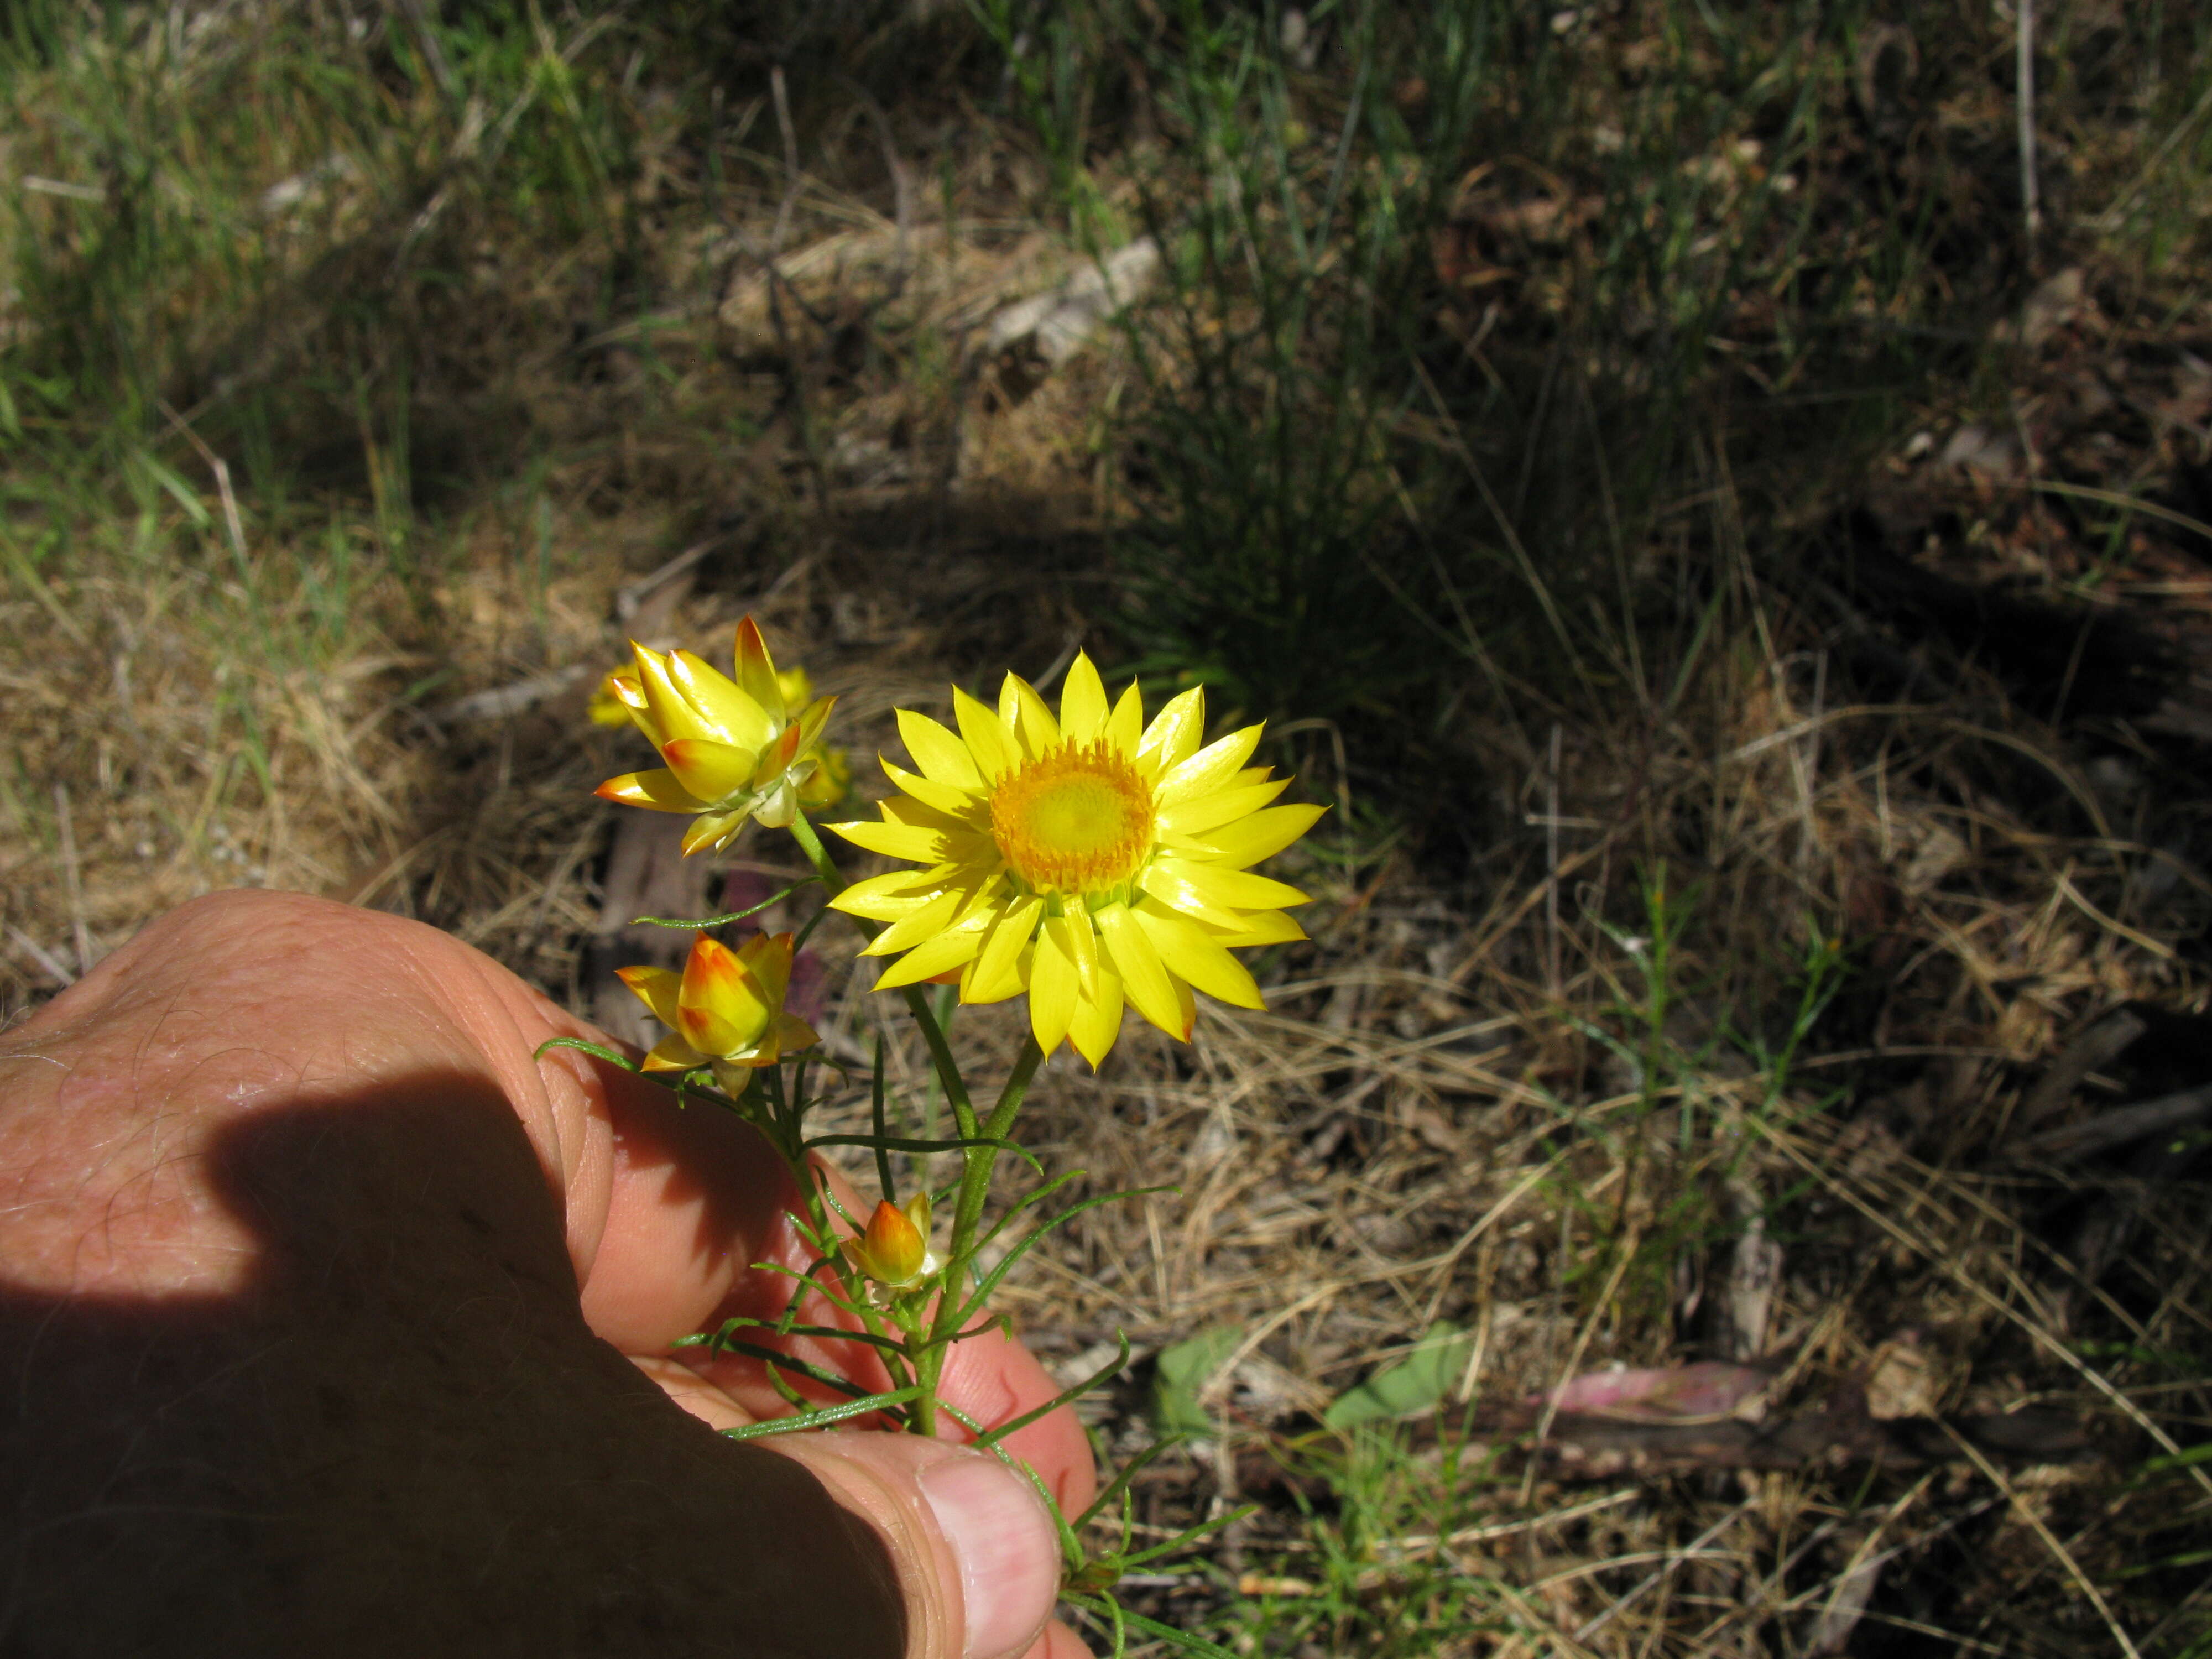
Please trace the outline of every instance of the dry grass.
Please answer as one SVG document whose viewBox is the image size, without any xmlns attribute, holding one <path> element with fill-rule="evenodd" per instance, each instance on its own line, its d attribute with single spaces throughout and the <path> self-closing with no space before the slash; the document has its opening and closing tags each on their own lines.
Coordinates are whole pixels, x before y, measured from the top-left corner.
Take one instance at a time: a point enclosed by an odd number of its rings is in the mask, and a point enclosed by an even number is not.
<svg viewBox="0 0 2212 1659">
<path fill-rule="evenodd" d="M 1267 1015 L 1207 1009 L 1188 1048 L 1133 1029 L 1097 1076 L 1057 1059 L 1033 1095 L 1030 1144 L 1091 1189 L 1171 1183 L 1049 1236 L 1003 1298 L 1031 1342 L 1072 1376 L 1132 1341 L 1135 1369 L 1085 1408 L 1116 1458 L 1148 1444 L 1152 1357 L 1217 1326 L 1239 1333 L 1199 1395 L 1221 1431 L 1164 1456 L 1139 1486 L 1139 1522 L 1162 1528 L 1257 1501 L 1199 1562 L 1134 1588 L 1156 1612 L 1252 1651 L 1663 1654 L 2205 1652 L 2209 1466 L 2154 1467 L 2212 1431 L 2212 1264 L 2201 1157 L 2051 1167 L 2012 1157 L 2027 1132 L 2204 1081 L 2207 928 L 2203 527 L 2027 488 L 2070 479 L 2136 501 L 2163 480 L 2207 477 L 2212 320 L 2203 290 L 2094 245 L 1879 441 L 1808 458 L 1796 489 L 1731 472 L 1743 411 L 1719 408 L 1596 622 L 1561 624 L 1584 676 L 1528 670 L 1555 642 L 1525 592 L 1520 644 L 1447 615 L 1466 650 L 1451 731 L 1378 786 L 1351 715 L 1288 744 L 1336 825 L 1283 872 L 1312 891 L 1311 943 L 1266 963 Z M 263 271 L 251 349 L 206 249 L 160 301 L 192 320 L 122 432 L 59 396 L 9 459 L 0 639 L 9 751 L 0 785 L 0 1012 L 20 1015 L 167 905 L 238 882 L 328 892 L 444 926 L 584 1006 L 612 817 L 587 792 L 633 757 L 581 720 L 589 685 L 632 633 L 715 653 L 746 611 L 841 703 L 841 742 L 896 754 L 890 708 L 942 708 L 947 683 L 1054 672 L 1079 640 L 1113 654 L 1115 543 L 1144 487 L 1122 434 L 1145 377 L 1110 330 L 1059 362 L 992 343 L 992 319 L 1085 267 L 1039 216 L 1051 171 L 1015 127 L 975 112 L 975 40 L 940 17 L 908 39 L 947 88 L 887 112 L 827 76 L 785 84 L 737 61 L 709 167 L 680 76 L 618 96 L 623 29 L 570 16 L 461 106 L 386 68 L 358 166 L 313 173 L 316 209 Z M 2087 1429 L 2087 1455 L 1998 1459 L 1969 1441 L 1926 1467 L 1834 1463 L 1583 1481 L 1526 1451 L 1507 1409 L 1581 1374 L 1705 1358 L 1764 1362 L 1776 1416 L 1861 1389 L 1897 1418 L 2062 1410 Z M 1346 1441 L 1316 1427 L 1330 1401 L 1445 1319 L 1472 1335 L 1456 1389 L 1429 1424 Z M 856 1061 L 879 1030 L 909 1103 L 926 1068 L 833 927 L 820 934 L 831 1055 Z M 1440 327 L 1487 330 L 1504 373 L 1572 285 L 1542 226 L 1518 243 L 1492 322 L 1448 310 Z M 553 155 L 561 136 L 605 171 L 592 211 L 554 234 L 483 135 Z M 2067 634 L 2057 666 L 2012 648 L 2040 612 L 1954 624 L 1958 593 L 2090 602 L 2124 635 Z M 2098 1016 L 2124 1002 L 2157 1015 L 2154 1034 L 2027 1115 L 2033 1085 Z M 87 82 L 65 64 L 17 104 L 10 163 L 85 190 L 86 163 L 37 112 Z M 181 81 L 244 61 L 254 7 L 228 6 L 174 58 L 152 31 L 130 61 Z M 271 141 L 220 175 L 241 199 L 309 175 L 320 157 Z M 1759 1330 L 1727 1322 L 1747 1237 L 1779 1249 Z M 444 269 L 356 331 L 348 272 Z M 1392 439 L 1473 472 L 1457 425 L 1419 404 Z M 1902 557 L 1778 562 L 1760 544 L 1820 547 L 1862 522 Z M 2081 149 L 2121 180 L 2176 153 L 2100 127 Z M 1012 1016 L 975 1010 L 955 1034 L 987 1073 L 1013 1051 Z M 104 204 L 17 191 L 11 231 Z M 1139 166 L 1100 156 L 1102 190 L 1134 216 Z M 683 574 L 640 584 L 674 553 L 705 544 Z"/>
</svg>

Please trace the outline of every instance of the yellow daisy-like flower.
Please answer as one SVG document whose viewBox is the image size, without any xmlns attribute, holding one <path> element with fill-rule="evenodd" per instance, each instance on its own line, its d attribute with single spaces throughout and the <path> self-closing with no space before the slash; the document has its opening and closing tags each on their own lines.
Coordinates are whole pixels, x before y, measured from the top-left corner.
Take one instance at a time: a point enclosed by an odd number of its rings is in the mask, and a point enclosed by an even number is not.
<svg viewBox="0 0 2212 1659">
<path fill-rule="evenodd" d="M 697 935 L 682 972 L 660 968 L 632 967 L 617 969 L 618 975 L 672 1032 L 649 1052 L 642 1064 L 646 1071 L 687 1071 L 709 1066 L 721 1086 L 734 1095 L 744 1088 L 749 1070 L 775 1064 L 785 1053 L 809 1047 L 819 1040 L 810 1024 L 782 1009 L 793 961 L 793 935 L 756 935 L 734 951 L 702 933 Z"/>
<path fill-rule="evenodd" d="M 842 1250 L 860 1273 L 891 1289 L 908 1288 L 942 1270 L 942 1258 L 928 1247 L 933 1211 L 927 1194 L 917 1192 L 902 1207 L 881 1200 L 862 1236 L 842 1241 Z"/>
<path fill-rule="evenodd" d="M 1193 988 L 1239 1006 L 1263 1006 L 1254 980 L 1230 951 L 1306 937 L 1280 908 L 1306 902 L 1303 892 L 1247 868 L 1294 842 L 1326 809 L 1270 804 L 1289 781 L 1247 764 L 1262 731 L 1255 725 L 1205 745 L 1202 687 L 1174 697 L 1147 726 L 1134 683 L 1112 704 L 1087 655 L 1070 666 L 1057 719 L 1030 684 L 1009 674 L 995 710 L 954 689 L 957 732 L 904 709 L 896 717 L 919 775 L 884 763 L 901 793 L 881 803 L 881 820 L 831 826 L 853 844 L 922 866 L 860 881 L 830 902 L 836 908 L 889 924 L 866 954 L 901 957 L 877 981 L 883 989 L 957 975 L 963 1002 L 991 1002 L 1027 991 L 1033 1035 L 1048 1055 L 1066 1038 L 1096 1067 L 1116 1039 L 1126 1000 L 1161 1030 L 1188 1041 L 1194 1017 Z"/>
<path fill-rule="evenodd" d="M 600 694 L 622 704 L 632 723 L 655 745 L 666 766 L 608 779 L 596 792 L 601 798 L 660 811 L 698 815 L 683 840 L 684 853 L 726 847 L 750 817 L 775 828 L 790 824 L 799 808 L 801 792 L 820 764 L 818 740 L 835 698 L 816 699 L 793 712 L 754 619 L 748 616 L 738 627 L 734 655 L 735 679 L 726 678 L 694 653 L 678 649 L 662 655 L 633 641 L 635 666 L 608 675 Z"/>
</svg>

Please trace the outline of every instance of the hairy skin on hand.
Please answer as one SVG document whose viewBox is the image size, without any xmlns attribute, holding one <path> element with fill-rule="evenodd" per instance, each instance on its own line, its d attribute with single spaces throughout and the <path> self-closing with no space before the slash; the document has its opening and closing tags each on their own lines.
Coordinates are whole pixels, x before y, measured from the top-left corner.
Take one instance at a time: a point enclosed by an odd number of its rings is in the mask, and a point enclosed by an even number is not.
<svg viewBox="0 0 2212 1659">
<path fill-rule="evenodd" d="M 791 1251 L 779 1170 L 742 1126 L 568 1051 L 531 1059 L 546 1036 L 591 1034 L 473 951 L 425 927 L 301 898 L 227 894 L 164 917 L 0 1046 L 0 1651 L 45 1654 L 664 1650 L 872 1656 L 958 1654 L 962 1577 L 898 1470 L 962 1455 L 919 1443 L 858 1470 L 834 1434 L 779 1450 L 722 1440 L 671 1396 L 724 1421 L 745 1415 L 744 1380 L 672 1365 L 667 1344 L 763 1294 L 751 1262 Z M 959 1386 L 998 1417 L 1049 1397 L 1052 1384 L 1018 1345 L 977 1345 Z M 1056 1418 L 1027 1431 L 1020 1448 L 1065 1499 L 1085 1502 L 1092 1476 L 1079 1429 Z M 1057 1626 L 1040 1648 L 1080 1652 Z"/>
</svg>

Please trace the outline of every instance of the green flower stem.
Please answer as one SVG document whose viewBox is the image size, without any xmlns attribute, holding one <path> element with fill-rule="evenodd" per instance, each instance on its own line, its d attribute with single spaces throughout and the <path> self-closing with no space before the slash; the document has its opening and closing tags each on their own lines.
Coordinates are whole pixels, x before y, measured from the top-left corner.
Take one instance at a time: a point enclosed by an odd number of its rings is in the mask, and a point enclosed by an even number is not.
<svg viewBox="0 0 2212 1659">
<path fill-rule="evenodd" d="M 922 1035 L 934 1068 L 952 1108 L 959 1136 L 970 1139 L 979 1133 L 975 1111 L 945 1035 L 921 986 L 908 986 L 902 992 L 910 1014 Z M 848 885 L 804 811 L 798 811 L 789 828 L 832 898 Z M 853 919 L 871 939 L 880 930 L 877 925 L 858 917 Z"/>
<path fill-rule="evenodd" d="M 908 1420 L 912 1432 L 933 1436 L 937 1410 L 936 1389 L 946 1351 L 956 1334 L 951 1326 L 960 1299 L 939 1293 L 936 1318 L 926 1334 L 918 1316 L 910 1331 L 908 1358 L 921 1389 L 911 1403 Z M 962 1139 L 978 1139 L 984 1133 L 945 1033 L 921 986 L 902 988 L 908 1009 L 922 1036 Z M 994 1145 L 968 1147 L 947 1257 L 946 1279 L 954 1282 L 968 1268 L 998 1152 Z M 1024 1038 L 1024 1048 L 991 1114 L 992 1133 L 1002 1139 L 1043 1056 L 1033 1036 Z M 847 884 L 804 811 L 795 813 L 789 830 L 832 898 Z M 853 919 L 871 939 L 881 929 L 863 918 Z"/>
<path fill-rule="evenodd" d="M 969 1146 L 963 1153 L 964 1167 L 947 1255 L 949 1282 L 969 1265 L 1000 1147 L 993 1143 Z M 996 1140 L 1003 1140 L 1020 1106 L 1028 1085 L 1045 1057 L 1033 1036 L 1027 1036 L 983 1133 Z M 941 1299 L 931 1339 L 938 1345 L 933 1357 L 941 1357 L 944 1344 L 950 1341 L 960 1298 L 949 1295 Z"/>
<path fill-rule="evenodd" d="M 964 1166 L 935 1315 L 929 1331 L 912 1357 L 921 1391 L 912 1404 L 910 1420 L 915 1433 L 934 1434 L 938 1384 L 945 1358 L 956 1335 L 962 1299 L 955 1289 L 969 1268 L 999 1146 L 988 1144 L 969 1146 L 963 1153 Z M 988 1121 L 1002 1140 L 1044 1055 L 1032 1036 L 1028 1036 Z"/>
</svg>

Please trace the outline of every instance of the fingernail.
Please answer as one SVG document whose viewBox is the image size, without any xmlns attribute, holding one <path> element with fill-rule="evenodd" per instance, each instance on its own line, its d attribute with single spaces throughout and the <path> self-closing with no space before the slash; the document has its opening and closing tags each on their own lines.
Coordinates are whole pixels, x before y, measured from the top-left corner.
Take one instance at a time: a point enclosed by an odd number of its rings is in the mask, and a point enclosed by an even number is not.
<svg viewBox="0 0 2212 1659">
<path fill-rule="evenodd" d="M 1060 1564 L 1056 1540 L 1043 1504 L 1022 1478 L 984 1454 L 963 1453 L 933 1464 L 920 1472 L 919 1485 L 960 1567 L 965 1620 L 964 1659 L 997 1659 L 1022 1652 L 1036 1636 L 1056 1597 Z"/>
</svg>

